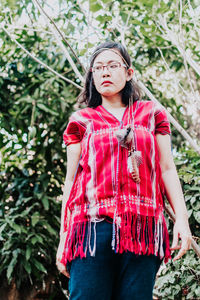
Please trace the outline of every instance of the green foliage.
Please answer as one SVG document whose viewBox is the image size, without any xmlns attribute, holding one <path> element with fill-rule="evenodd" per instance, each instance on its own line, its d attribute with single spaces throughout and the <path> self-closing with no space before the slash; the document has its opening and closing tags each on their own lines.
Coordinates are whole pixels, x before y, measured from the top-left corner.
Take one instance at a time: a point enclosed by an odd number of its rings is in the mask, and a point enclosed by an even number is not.
<svg viewBox="0 0 200 300">
<path fill-rule="evenodd" d="M 58 199 L 65 174 L 65 149 L 62 143 L 62 134 L 72 110 L 78 91 L 27 56 L 20 48 L 15 45 L 2 30 L 0 36 L 1 49 L 0 64 L 0 125 L 1 129 L 0 142 L 1 155 L 0 192 L 1 197 L 0 208 L 0 277 L 2 281 L 16 282 L 18 288 L 28 285 L 38 287 L 52 275 L 51 282 L 56 281 L 50 299 L 62 299 L 63 295 L 57 296 L 62 289 L 60 283 L 61 279 L 55 266 L 55 257 L 58 239 L 60 212 L 60 203 Z M 183 2 L 181 27 L 179 26 L 180 8 L 174 1 L 161 1 L 145 0 L 123 1 L 89 0 L 90 16 L 87 11 L 88 1 L 65 1 L 59 0 L 59 10 L 54 20 L 83 62 L 87 64 L 90 51 L 95 47 L 97 42 L 113 39 L 123 41 L 127 46 L 137 76 L 172 114 L 185 129 L 193 131 L 193 137 L 198 129 L 193 126 L 192 116 L 188 115 L 187 107 L 191 92 L 185 69 L 184 60 L 177 49 L 161 30 L 158 15 L 163 16 L 170 29 L 179 37 L 183 36 L 183 41 L 187 41 L 186 48 L 196 61 L 200 60 L 198 29 L 199 31 L 198 13 L 194 14 L 193 10 L 197 5 L 195 1 Z M 54 36 L 49 33 L 49 29 L 39 23 L 40 14 L 31 0 L 4 0 L 0 4 L 0 22 L 17 26 L 14 30 L 9 27 L 9 31 L 14 33 L 17 40 L 29 51 L 59 73 L 76 82 L 80 83 L 56 42 Z M 156 293 L 160 299 L 197 299 L 199 291 L 199 267 L 196 255 L 191 251 L 177 263 L 170 263 L 162 271 L 157 281 Z M 173 147 L 177 154 L 176 163 L 183 188 L 190 217 L 190 223 L 193 235 L 199 238 L 199 229 L 200 163 L 199 158 L 193 151 L 189 150 L 180 134 L 172 127 L 173 139 Z M 179 80 L 182 89 L 168 95 L 169 90 L 176 80 Z M 197 75 L 190 68 L 190 74 L 197 92 L 200 87 Z M 18 25 L 25 14 L 29 21 L 19 30 Z M 168 81 L 167 75 L 174 73 L 174 77 Z M 187 95 L 184 102 L 179 99 L 185 96 L 185 91 Z M 68 49 L 76 64 L 76 60 L 68 47 Z M 77 63 L 78 70 L 82 72 L 81 66 Z M 170 223 L 170 233 L 172 236 L 172 223 Z M 39 1 L 45 7 L 45 1 Z M 37 31 L 29 30 L 30 26 Z M 169 72 L 163 58 L 169 67 Z"/>
<path fill-rule="evenodd" d="M 0 192 L 1 196 L 0 209 L 0 275 L 2 282 L 6 277 L 9 284 L 14 280 L 20 290 L 24 285 L 28 287 L 38 286 L 42 288 L 42 282 L 46 282 L 50 273 L 55 285 L 54 290 L 60 290 L 59 276 L 55 263 L 56 252 L 59 240 L 59 235 L 61 203 L 58 197 L 62 194 L 61 185 L 64 181 L 65 171 L 66 152 L 62 139 L 63 132 L 73 108 L 74 102 L 78 92 L 73 87 L 68 85 L 37 64 L 37 63 L 23 54 L 22 50 L 14 51 L 13 45 L 3 43 L 1 51 L 0 103 L 0 114 L 1 134 L 0 141 L 1 155 Z M 58 72 L 62 73 L 69 69 L 69 64 L 63 57 L 55 52 L 54 46 L 48 49 L 48 42 L 42 42 L 42 47 L 38 47 L 39 37 L 35 33 L 31 39 L 26 31 L 22 31 L 19 37 L 28 48 L 33 50 L 41 60 L 48 64 L 56 65 Z M 71 71 L 68 78 L 75 80 L 74 76 Z M 5 39 L 4 33 L 0 36 Z"/>
<path fill-rule="evenodd" d="M 181 180 L 186 202 L 187 207 L 190 218 L 190 224 L 193 235 L 200 238 L 200 221 L 199 217 L 200 201 L 200 159 L 197 153 L 191 150 L 181 149 L 181 159 L 177 160 L 177 167 L 179 172 L 179 176 Z"/>
<path fill-rule="evenodd" d="M 176 262 L 170 261 L 162 270 L 156 282 L 155 294 L 161 299 L 199 299 L 200 289 L 199 290 L 200 282 L 200 270 L 199 259 L 192 249 L 182 258 Z M 200 201 L 200 160 L 198 154 L 191 150 L 187 150 L 186 148 L 179 149 L 179 156 L 175 159 L 185 196 L 186 203 L 189 215 L 189 221 L 192 234 L 196 237 L 196 241 L 200 242 L 200 221 L 199 217 Z M 172 229 L 173 231 L 172 223 L 170 223 L 170 234 L 172 239 Z"/>
<path fill-rule="evenodd" d="M 199 294 L 200 272 L 199 261 L 196 255 L 190 250 L 186 255 L 186 256 L 179 261 L 173 262 L 168 263 L 166 269 L 165 267 L 162 271 L 156 282 L 156 289 L 155 294 L 161 299 L 199 299 Z"/>
</svg>

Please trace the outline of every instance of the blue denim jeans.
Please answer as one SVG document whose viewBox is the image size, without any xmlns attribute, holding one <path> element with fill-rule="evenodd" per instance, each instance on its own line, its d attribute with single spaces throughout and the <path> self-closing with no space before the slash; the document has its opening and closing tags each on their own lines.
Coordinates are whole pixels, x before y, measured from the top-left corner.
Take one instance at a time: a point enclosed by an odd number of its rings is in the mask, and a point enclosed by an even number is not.
<svg viewBox="0 0 200 300">
<path fill-rule="evenodd" d="M 112 250 L 111 246 L 112 230 L 112 224 L 104 220 L 104 221 L 96 223 L 96 252 L 95 256 L 91 256 L 88 252 L 86 258 L 76 258 L 71 262 L 67 264 L 67 268 L 70 273 L 69 286 L 70 300 L 152 300 L 152 295 L 156 274 L 162 261 L 157 257 L 153 255 L 148 256 L 144 255 L 137 256 L 129 251 L 119 254 Z M 92 222 L 91 239 L 91 244 L 93 247 L 94 235 L 93 224 Z"/>
</svg>

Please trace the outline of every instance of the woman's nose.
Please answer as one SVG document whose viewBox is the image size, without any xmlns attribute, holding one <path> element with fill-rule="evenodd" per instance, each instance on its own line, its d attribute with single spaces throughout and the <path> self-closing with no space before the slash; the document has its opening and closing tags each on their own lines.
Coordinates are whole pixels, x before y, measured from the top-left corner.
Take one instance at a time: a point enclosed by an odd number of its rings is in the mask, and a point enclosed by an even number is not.
<svg viewBox="0 0 200 300">
<path fill-rule="evenodd" d="M 103 66 L 102 74 L 103 76 L 106 75 L 110 75 L 110 73 L 107 66 Z"/>
</svg>

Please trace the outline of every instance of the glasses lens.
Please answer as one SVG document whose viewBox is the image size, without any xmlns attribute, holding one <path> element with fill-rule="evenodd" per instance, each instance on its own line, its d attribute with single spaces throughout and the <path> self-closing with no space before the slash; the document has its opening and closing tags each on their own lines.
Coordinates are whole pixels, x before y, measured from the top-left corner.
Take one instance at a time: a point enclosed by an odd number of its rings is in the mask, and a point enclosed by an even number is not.
<svg viewBox="0 0 200 300">
<path fill-rule="evenodd" d="M 116 62 L 117 63 L 113 63 L 109 64 L 108 65 L 109 70 L 112 70 L 110 71 L 115 70 L 121 66 L 121 64 Z"/>
<path fill-rule="evenodd" d="M 100 73 L 105 69 L 103 68 L 107 68 L 109 71 L 113 71 L 116 70 L 121 67 L 121 63 L 119 62 L 112 62 L 112 63 L 105 65 L 100 65 L 92 67 L 92 72 L 96 73 Z"/>
</svg>

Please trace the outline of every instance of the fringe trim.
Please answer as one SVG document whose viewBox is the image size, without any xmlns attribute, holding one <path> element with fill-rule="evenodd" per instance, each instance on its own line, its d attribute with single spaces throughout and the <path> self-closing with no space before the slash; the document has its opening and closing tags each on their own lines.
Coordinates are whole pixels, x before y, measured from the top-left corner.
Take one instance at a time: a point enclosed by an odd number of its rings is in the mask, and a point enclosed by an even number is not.
<svg viewBox="0 0 200 300">
<path fill-rule="evenodd" d="M 170 249 L 169 238 L 166 223 L 163 215 L 161 215 L 157 218 L 148 216 L 134 215 L 130 213 L 125 213 L 116 219 L 116 223 L 113 222 L 113 230 L 111 244 L 112 249 L 117 253 L 122 253 L 128 251 L 135 253 L 137 255 L 148 255 L 152 254 L 164 259 L 165 263 L 171 258 Z M 71 229 L 66 238 L 65 247 L 61 261 L 64 265 L 77 257 L 83 258 L 87 256 L 87 250 L 91 256 L 95 256 L 96 250 L 96 222 L 92 222 L 91 220 L 84 220 L 83 222 L 75 223 L 71 226 Z M 92 229 L 94 232 L 94 238 L 93 245 L 91 245 L 91 239 Z M 86 234 L 86 225 L 87 227 L 87 237 Z"/>
<path fill-rule="evenodd" d="M 112 249 L 117 253 L 122 253 L 125 251 L 129 251 L 139 255 L 148 255 L 153 254 L 160 257 L 161 259 L 165 257 L 165 262 L 171 257 L 170 252 L 169 242 L 169 238 L 165 221 L 164 216 L 154 217 L 145 216 L 137 215 L 133 215 L 129 213 L 126 213 L 119 217 L 118 216 L 118 221 L 114 224 L 113 228 L 112 243 Z M 119 218 L 121 218 L 120 222 Z"/>
</svg>

